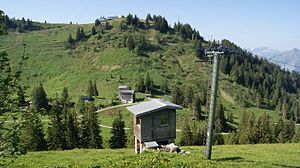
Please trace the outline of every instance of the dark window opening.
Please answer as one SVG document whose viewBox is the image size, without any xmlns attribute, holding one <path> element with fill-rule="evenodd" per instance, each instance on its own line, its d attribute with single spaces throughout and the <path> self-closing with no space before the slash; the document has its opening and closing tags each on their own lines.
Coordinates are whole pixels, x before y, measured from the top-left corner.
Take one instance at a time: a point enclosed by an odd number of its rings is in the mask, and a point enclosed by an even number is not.
<svg viewBox="0 0 300 168">
<path fill-rule="evenodd" d="M 167 114 L 164 114 L 160 115 L 160 124 L 161 126 L 165 126 L 169 124 L 169 115 Z"/>
</svg>

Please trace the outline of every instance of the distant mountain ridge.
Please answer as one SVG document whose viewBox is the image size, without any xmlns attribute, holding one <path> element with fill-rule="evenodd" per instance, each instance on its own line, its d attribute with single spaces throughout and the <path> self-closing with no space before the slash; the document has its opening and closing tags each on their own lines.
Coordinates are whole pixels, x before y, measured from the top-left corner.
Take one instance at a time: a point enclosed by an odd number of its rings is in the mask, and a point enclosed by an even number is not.
<svg viewBox="0 0 300 168">
<path fill-rule="evenodd" d="M 281 66 L 281 67 L 291 71 L 298 71 L 296 72 L 300 73 L 300 49 L 296 48 L 289 50 L 281 51 L 267 47 L 258 47 L 260 48 L 255 48 L 247 49 L 247 50 L 260 57 L 266 58 L 268 60 L 272 62 Z"/>
</svg>

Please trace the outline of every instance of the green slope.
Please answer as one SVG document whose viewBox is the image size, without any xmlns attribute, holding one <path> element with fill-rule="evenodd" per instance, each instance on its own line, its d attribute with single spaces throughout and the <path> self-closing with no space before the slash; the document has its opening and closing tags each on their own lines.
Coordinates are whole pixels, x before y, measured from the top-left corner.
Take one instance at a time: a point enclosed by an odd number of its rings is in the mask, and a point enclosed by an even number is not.
<svg viewBox="0 0 300 168">
<path fill-rule="evenodd" d="M 21 156 L 7 167 L 37 168 L 38 167 L 116 167 L 134 167 L 132 168 L 141 167 L 260 167 L 299 167 L 300 163 L 299 157 L 300 155 L 300 144 L 265 144 L 263 145 L 237 145 L 233 146 L 229 145 L 219 146 L 214 146 L 213 148 L 212 161 L 207 161 L 203 154 L 204 147 L 183 147 L 184 150 L 191 153 L 183 155 L 164 152 L 146 152 L 140 155 L 134 154 L 134 149 L 120 149 L 114 150 L 110 149 L 94 150 L 87 150 L 78 149 L 67 151 L 31 152 L 25 156 Z"/>
<path fill-rule="evenodd" d="M 169 89 L 176 82 L 180 82 L 186 85 L 195 84 L 209 90 L 211 70 L 211 65 L 207 63 L 203 63 L 195 62 L 193 43 L 191 40 L 183 40 L 176 35 L 168 34 L 162 34 L 155 30 L 151 29 L 147 30 L 137 29 L 130 27 L 125 31 L 119 28 L 120 19 L 110 21 L 114 27 L 110 30 L 105 30 L 100 39 L 98 39 L 99 32 L 95 35 L 91 35 L 91 29 L 94 24 L 78 25 L 68 25 L 70 24 L 57 25 L 45 24 L 52 28 L 39 31 L 34 31 L 23 33 L 12 32 L 0 38 L 0 44 L 8 53 L 16 69 L 18 62 L 23 52 L 23 43 L 26 43 L 26 53 L 29 57 L 25 64 L 22 82 L 29 87 L 27 90 L 28 101 L 32 88 L 42 82 L 49 98 L 53 98 L 60 95 L 63 87 L 68 87 L 69 93 L 73 101 L 77 101 L 79 95 L 85 95 L 86 88 L 89 80 L 96 80 L 99 92 L 101 97 L 111 99 L 117 92 L 117 86 L 120 84 L 126 84 L 133 87 L 139 76 L 144 76 L 148 71 L 153 78 L 155 85 L 160 85 L 163 79 L 168 79 Z M 234 115 L 238 117 L 241 110 L 239 103 L 234 101 L 236 89 L 248 89 L 233 83 L 228 76 L 221 74 L 220 91 L 220 95 L 221 101 L 225 104 L 228 111 L 233 111 Z M 122 47 L 124 36 L 129 34 L 137 39 L 142 35 L 145 37 L 148 48 L 147 52 L 142 56 L 130 51 L 126 47 Z M 76 49 L 66 49 L 67 40 L 70 33 L 74 38 L 78 27 L 84 28 L 85 32 L 89 37 L 86 41 L 76 43 Z M 256 108 L 249 109 L 258 113 L 266 112 L 272 116 L 277 118 L 277 113 L 272 110 L 264 110 Z M 157 37 L 164 42 L 163 44 L 157 43 Z M 183 115 L 188 109 L 182 111 Z"/>
</svg>

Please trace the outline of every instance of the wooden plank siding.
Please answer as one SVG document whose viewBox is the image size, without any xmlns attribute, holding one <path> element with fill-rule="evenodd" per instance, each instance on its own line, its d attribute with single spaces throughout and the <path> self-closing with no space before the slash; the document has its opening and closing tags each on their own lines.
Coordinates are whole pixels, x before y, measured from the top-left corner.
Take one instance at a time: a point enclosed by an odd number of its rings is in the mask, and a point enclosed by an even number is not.
<svg viewBox="0 0 300 168">
<path fill-rule="evenodd" d="M 170 109 L 166 109 L 164 110 L 159 111 L 143 116 L 141 116 L 140 126 L 137 126 L 135 120 L 135 136 L 143 141 L 143 142 L 150 141 L 171 140 L 176 138 L 176 110 Z M 167 124 L 161 125 L 161 115 L 163 115 L 165 114 L 167 115 L 169 120 Z"/>
</svg>

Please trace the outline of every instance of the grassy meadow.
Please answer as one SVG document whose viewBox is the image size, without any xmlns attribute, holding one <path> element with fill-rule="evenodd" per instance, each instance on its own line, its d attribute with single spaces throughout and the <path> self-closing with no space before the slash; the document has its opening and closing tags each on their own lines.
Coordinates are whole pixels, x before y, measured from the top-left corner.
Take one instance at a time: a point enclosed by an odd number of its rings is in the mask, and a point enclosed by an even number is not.
<svg viewBox="0 0 300 168">
<path fill-rule="evenodd" d="M 182 147 L 182 149 L 188 153 L 182 154 L 177 154 L 165 152 L 153 151 L 147 151 L 140 155 L 135 154 L 133 149 L 102 149 L 98 150 L 90 149 L 78 149 L 66 151 L 31 152 L 26 155 L 22 156 L 11 162 L 7 167 L 21 168 L 56 167 L 70 167 L 74 168 L 87 167 L 130 167 L 134 168 L 139 167 L 252 167 L 288 167 L 295 168 L 300 166 L 300 144 L 259 144 L 257 145 L 233 145 L 213 146 L 212 159 L 210 161 L 205 158 L 203 154 L 205 147 L 201 146 L 192 146 Z"/>
</svg>

